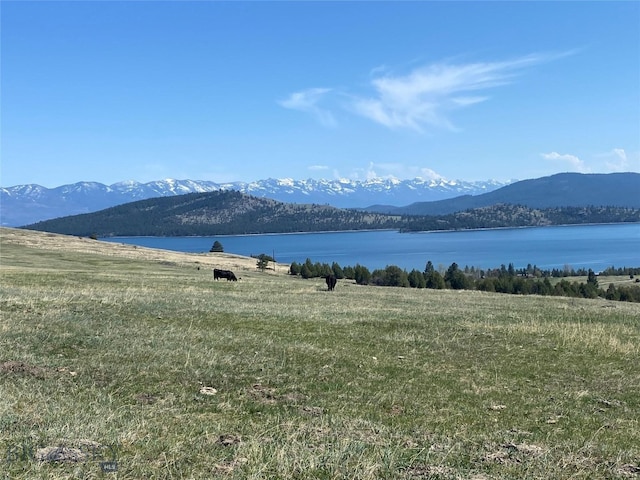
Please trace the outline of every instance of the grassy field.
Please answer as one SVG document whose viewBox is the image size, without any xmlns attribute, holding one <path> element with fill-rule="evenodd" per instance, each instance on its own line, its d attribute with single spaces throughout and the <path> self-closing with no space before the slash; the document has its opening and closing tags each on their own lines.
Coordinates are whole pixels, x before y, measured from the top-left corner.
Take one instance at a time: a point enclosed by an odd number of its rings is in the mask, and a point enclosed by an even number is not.
<svg viewBox="0 0 640 480">
<path fill-rule="evenodd" d="M 323 281 L 290 278 L 283 265 L 268 274 L 256 271 L 255 260 L 224 254 L 194 255 L 159 251 L 41 233 L 0 229 L 0 446 L 2 453 L 0 478 L 49 479 L 103 478 L 124 479 L 547 479 L 640 478 L 640 304 L 595 300 L 359 286 L 340 280 L 334 292 L 327 292 Z M 239 282 L 213 281 L 211 267 L 234 268 Z"/>
</svg>

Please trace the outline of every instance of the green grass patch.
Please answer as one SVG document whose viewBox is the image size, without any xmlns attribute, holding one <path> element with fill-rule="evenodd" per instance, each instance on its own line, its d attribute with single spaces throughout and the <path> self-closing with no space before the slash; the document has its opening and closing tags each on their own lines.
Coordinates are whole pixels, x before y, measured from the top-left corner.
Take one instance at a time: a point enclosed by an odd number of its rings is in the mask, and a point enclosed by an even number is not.
<svg viewBox="0 0 640 480">
<path fill-rule="evenodd" d="M 0 418 L 1 478 L 166 478 L 392 479 L 441 478 L 626 478 L 640 475 L 640 304 L 594 300 L 360 286 L 340 280 L 335 292 L 327 292 L 323 281 L 247 272 L 239 282 L 214 281 L 211 272 L 169 262 L 140 261 L 90 253 L 50 251 L 2 243 L 0 299 Z M 102 472 L 116 465 L 117 473 Z"/>
</svg>

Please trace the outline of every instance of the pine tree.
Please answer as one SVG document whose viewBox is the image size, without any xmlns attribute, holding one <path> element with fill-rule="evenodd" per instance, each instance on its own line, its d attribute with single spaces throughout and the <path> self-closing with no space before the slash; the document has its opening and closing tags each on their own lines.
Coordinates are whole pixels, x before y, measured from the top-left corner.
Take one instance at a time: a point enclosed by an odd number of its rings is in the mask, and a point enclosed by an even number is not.
<svg viewBox="0 0 640 480">
<path fill-rule="evenodd" d="M 424 273 L 426 274 L 424 275 L 429 275 L 433 273 L 435 270 L 435 269 L 431 261 L 429 260 L 426 265 Z"/>
<path fill-rule="evenodd" d="M 292 275 L 296 276 L 300 274 L 301 272 L 301 267 L 297 262 L 293 261 L 290 265 L 289 273 Z"/>
<path fill-rule="evenodd" d="M 429 274 L 425 275 L 426 288 L 435 289 L 444 289 L 446 285 L 444 280 L 441 274 L 438 271 L 434 270 Z"/>
<path fill-rule="evenodd" d="M 335 275 L 337 279 L 343 279 L 345 278 L 345 274 L 343 270 L 337 262 L 333 262 L 331 268 L 333 275 Z"/>
<path fill-rule="evenodd" d="M 469 288 L 470 282 L 462 270 L 459 269 L 458 265 L 454 261 L 445 274 L 444 278 L 445 282 L 450 288 L 455 289 L 465 289 Z"/>
<path fill-rule="evenodd" d="M 354 268 L 354 276 L 357 284 L 361 285 L 365 285 L 369 283 L 371 276 L 371 272 L 365 267 L 357 264 Z"/>
<path fill-rule="evenodd" d="M 305 262 L 302 266 L 301 269 L 300 274 L 302 278 L 307 279 L 311 278 L 314 275 L 309 267 L 308 263 Z"/>
<path fill-rule="evenodd" d="M 269 262 L 273 262 L 274 260 L 272 257 L 267 255 L 263 253 L 257 256 L 257 268 L 262 271 L 266 270 L 268 267 Z"/>
<path fill-rule="evenodd" d="M 213 243 L 213 244 L 210 250 L 210 252 L 215 252 L 219 253 L 224 252 L 224 249 L 222 244 L 217 240 Z"/>
<path fill-rule="evenodd" d="M 408 276 L 408 280 L 411 287 L 416 288 L 425 288 L 426 284 L 425 278 L 424 274 L 415 269 L 413 269 Z"/>
</svg>

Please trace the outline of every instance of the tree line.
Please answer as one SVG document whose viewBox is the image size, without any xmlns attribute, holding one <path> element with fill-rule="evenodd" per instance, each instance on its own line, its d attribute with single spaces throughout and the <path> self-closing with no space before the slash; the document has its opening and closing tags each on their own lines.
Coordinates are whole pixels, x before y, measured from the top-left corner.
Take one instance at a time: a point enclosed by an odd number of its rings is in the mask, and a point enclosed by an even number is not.
<svg viewBox="0 0 640 480">
<path fill-rule="evenodd" d="M 474 290 L 512 294 L 530 294 L 584 298 L 595 298 L 600 297 L 616 301 L 640 302 L 640 286 L 617 286 L 612 283 L 604 290 L 598 283 L 598 277 L 592 269 L 583 269 L 575 270 L 569 267 L 562 269 L 543 270 L 529 264 L 526 268 L 516 269 L 512 264 L 502 265 L 498 268 L 485 270 L 468 267 L 461 268 L 454 262 L 445 271 L 442 267 L 436 269 L 431 261 L 427 262 L 423 272 L 416 269 L 409 271 L 393 265 L 371 271 L 366 267 L 359 265 L 341 267 L 337 262 L 329 263 L 312 262 L 308 257 L 304 263 L 291 262 L 289 273 L 306 279 L 334 275 L 339 279 L 354 280 L 357 284 L 365 285 L 439 289 Z M 611 267 L 602 274 L 611 275 L 620 272 L 631 277 L 640 273 L 640 268 L 629 268 L 617 269 Z M 587 282 L 569 281 L 564 277 L 587 276 Z"/>
<path fill-rule="evenodd" d="M 450 214 L 434 216 L 404 216 L 401 231 L 427 231 L 448 229 L 453 230 L 492 228 L 563 225 L 570 225 L 596 223 L 623 223 L 640 221 L 640 209 L 604 206 L 534 208 L 521 205 L 507 204 L 498 204 L 490 206 L 472 209 Z"/>
</svg>

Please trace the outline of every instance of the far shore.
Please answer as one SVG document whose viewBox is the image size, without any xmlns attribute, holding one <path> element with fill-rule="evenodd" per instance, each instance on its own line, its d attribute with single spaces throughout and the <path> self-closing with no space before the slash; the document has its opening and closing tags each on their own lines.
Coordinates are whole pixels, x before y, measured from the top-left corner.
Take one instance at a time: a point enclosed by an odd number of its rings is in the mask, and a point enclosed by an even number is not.
<svg viewBox="0 0 640 480">
<path fill-rule="evenodd" d="M 604 223 L 586 223 L 539 225 L 509 226 L 499 227 L 491 227 L 460 229 L 416 230 L 384 229 L 358 229 L 336 230 L 303 231 L 297 232 L 278 232 L 256 233 L 223 234 L 201 235 L 178 235 L 174 236 L 152 235 L 124 235 L 102 236 L 101 238 L 195 238 L 216 238 L 254 236 L 302 235 L 313 234 L 357 233 L 366 232 L 395 232 L 403 234 L 426 233 L 447 233 L 464 232 L 505 230 L 564 227 L 576 227 L 610 225 L 640 225 L 640 222 L 606 222 Z"/>
</svg>

